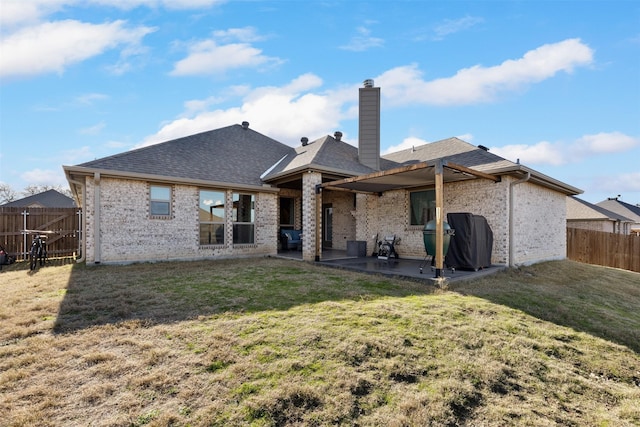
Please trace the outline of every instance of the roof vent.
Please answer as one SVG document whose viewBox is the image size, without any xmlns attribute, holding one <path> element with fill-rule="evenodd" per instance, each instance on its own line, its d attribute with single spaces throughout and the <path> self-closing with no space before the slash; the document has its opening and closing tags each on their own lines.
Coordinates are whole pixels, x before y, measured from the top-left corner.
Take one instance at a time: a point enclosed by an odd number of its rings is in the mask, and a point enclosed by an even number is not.
<svg viewBox="0 0 640 427">
<path fill-rule="evenodd" d="M 302 146 L 307 146 L 308 144 L 308 138 L 306 137 L 302 137 L 301 140 Z"/>
<path fill-rule="evenodd" d="M 483 150 L 488 152 L 489 151 L 489 147 L 488 149 L 487 147 L 482 145 L 478 145 L 478 149 L 479 148 Z"/>
<path fill-rule="evenodd" d="M 374 80 L 372 79 L 368 79 L 364 80 L 363 84 L 365 88 L 373 88 L 374 86 Z"/>
<path fill-rule="evenodd" d="M 245 129 L 245 130 L 249 128 L 249 122 L 247 121 L 243 121 L 242 124 L 242 128 Z"/>
<path fill-rule="evenodd" d="M 341 141 L 342 136 L 343 136 L 342 132 L 338 131 L 337 130 L 334 134 L 334 139 L 335 137 L 336 141 Z"/>
</svg>

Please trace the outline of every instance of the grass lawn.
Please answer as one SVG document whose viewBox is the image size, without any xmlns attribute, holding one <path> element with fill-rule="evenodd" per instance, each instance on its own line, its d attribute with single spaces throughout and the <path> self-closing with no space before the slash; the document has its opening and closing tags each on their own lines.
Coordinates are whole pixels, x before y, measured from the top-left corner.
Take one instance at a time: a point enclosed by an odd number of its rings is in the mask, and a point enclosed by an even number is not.
<svg viewBox="0 0 640 427">
<path fill-rule="evenodd" d="M 504 271 L 478 280 L 453 284 L 445 291 L 426 284 L 332 269 L 303 262 L 261 258 L 255 259 L 108 266 L 52 265 L 31 272 L 16 263 L 0 273 L 0 426 L 74 426 L 278 426 L 293 425 L 396 426 L 521 425 L 640 426 L 640 274 L 565 261 L 553 262 Z"/>
</svg>

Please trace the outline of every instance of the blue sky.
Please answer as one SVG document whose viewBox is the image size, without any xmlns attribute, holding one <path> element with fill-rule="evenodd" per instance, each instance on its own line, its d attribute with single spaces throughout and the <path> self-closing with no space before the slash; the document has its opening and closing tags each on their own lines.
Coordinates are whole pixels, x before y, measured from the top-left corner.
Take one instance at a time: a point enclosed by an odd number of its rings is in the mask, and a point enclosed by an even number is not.
<svg viewBox="0 0 640 427">
<path fill-rule="evenodd" d="M 61 165 L 72 165 L 146 145 L 249 120 L 251 128 L 295 147 L 304 135 L 312 140 L 341 130 L 346 141 L 357 145 L 357 96 L 363 80 L 372 78 L 382 93 L 381 136 L 383 153 L 455 136 L 530 167 L 583 190 L 582 199 L 595 203 L 620 194 L 626 203 L 640 203 L 640 2 L 634 1 L 247 1 L 193 0 L 0 0 L 0 181 L 20 191 L 29 184 L 67 185 Z"/>
</svg>

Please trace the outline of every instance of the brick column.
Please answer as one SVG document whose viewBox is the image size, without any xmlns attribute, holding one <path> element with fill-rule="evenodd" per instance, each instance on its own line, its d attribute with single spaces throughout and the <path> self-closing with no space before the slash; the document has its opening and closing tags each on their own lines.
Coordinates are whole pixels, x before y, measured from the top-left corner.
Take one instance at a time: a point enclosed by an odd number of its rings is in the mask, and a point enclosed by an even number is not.
<svg viewBox="0 0 640 427">
<path fill-rule="evenodd" d="M 318 229 L 321 233 L 321 194 L 316 194 L 316 185 L 321 184 L 322 178 L 320 173 L 310 171 L 302 175 L 302 221 L 303 239 L 302 250 L 303 260 L 308 261 L 314 261 L 316 253 L 316 237 Z"/>
</svg>

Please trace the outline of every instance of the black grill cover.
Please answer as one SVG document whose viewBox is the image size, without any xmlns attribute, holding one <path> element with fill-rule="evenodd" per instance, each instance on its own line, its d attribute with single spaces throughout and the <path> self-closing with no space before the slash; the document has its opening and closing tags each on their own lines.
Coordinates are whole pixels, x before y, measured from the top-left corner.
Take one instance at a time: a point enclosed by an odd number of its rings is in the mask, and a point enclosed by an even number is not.
<svg viewBox="0 0 640 427">
<path fill-rule="evenodd" d="M 445 258 L 445 264 L 449 267 L 465 270 L 476 270 L 491 266 L 491 260 L 493 240 L 493 233 L 487 222 L 485 217 L 468 213 L 449 213 L 446 217 L 451 228 L 455 230 L 455 234 L 451 237 L 450 246 Z"/>
</svg>

